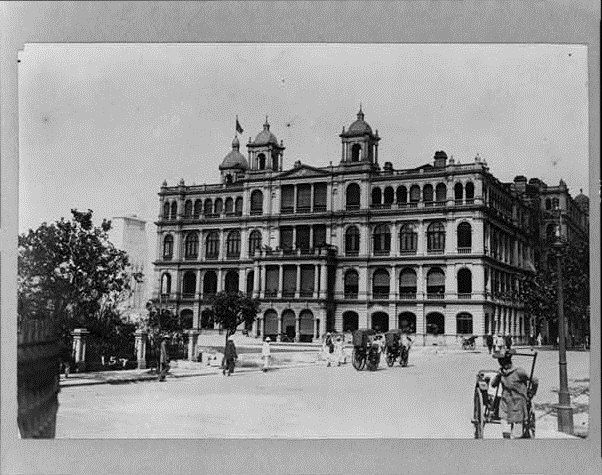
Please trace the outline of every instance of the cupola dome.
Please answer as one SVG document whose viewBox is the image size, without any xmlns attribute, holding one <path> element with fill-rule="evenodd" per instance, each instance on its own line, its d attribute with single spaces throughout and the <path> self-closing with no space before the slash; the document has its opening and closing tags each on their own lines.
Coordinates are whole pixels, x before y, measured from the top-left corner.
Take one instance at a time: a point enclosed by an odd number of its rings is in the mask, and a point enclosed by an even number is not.
<svg viewBox="0 0 602 475">
<path fill-rule="evenodd" d="M 257 135 L 253 143 L 255 145 L 262 145 L 273 144 L 278 145 L 278 140 L 274 134 L 270 132 L 270 126 L 266 115 L 266 120 L 263 126 L 263 130 Z"/>
<path fill-rule="evenodd" d="M 231 169 L 248 170 L 249 167 L 246 158 L 239 151 L 240 144 L 237 136 L 235 136 L 232 143 L 232 149 L 224 158 L 219 168 L 221 170 Z"/>
</svg>

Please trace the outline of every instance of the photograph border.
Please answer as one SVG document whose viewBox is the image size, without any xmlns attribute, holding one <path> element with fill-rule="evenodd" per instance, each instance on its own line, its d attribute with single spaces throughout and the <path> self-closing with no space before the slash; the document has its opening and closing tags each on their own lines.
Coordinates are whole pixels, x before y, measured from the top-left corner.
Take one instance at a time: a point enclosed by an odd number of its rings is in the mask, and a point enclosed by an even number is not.
<svg viewBox="0 0 602 475">
<path fill-rule="evenodd" d="M 546 2 L 490 1 L 409 1 L 389 2 L 71 2 L 3 2 L 0 6 L 0 115 L 0 308 L 1 429 L 0 473 L 132 473 L 136 472 L 229 473 L 340 473 L 345 472 L 420 473 L 556 473 L 570 469 L 571 473 L 599 473 L 601 465 L 600 345 L 600 2 L 585 0 L 559 0 Z M 584 44 L 588 46 L 589 110 L 589 197 L 597 201 L 590 209 L 591 342 L 590 365 L 590 412 L 589 437 L 585 440 L 539 440 L 508 443 L 491 440 L 375 439 L 183 439 L 22 440 L 18 438 L 16 393 L 17 313 L 16 284 L 18 219 L 18 97 L 17 56 L 26 43 L 71 43 L 110 43 L 547 43 Z"/>
</svg>

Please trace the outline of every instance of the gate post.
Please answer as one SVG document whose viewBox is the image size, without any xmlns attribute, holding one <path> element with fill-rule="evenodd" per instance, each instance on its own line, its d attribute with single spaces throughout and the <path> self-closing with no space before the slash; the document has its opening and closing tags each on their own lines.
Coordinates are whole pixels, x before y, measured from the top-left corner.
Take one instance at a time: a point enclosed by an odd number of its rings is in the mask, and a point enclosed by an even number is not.
<svg viewBox="0 0 602 475">
<path fill-rule="evenodd" d="M 194 329 L 189 329 L 188 332 L 189 339 L 188 340 L 188 360 L 191 361 L 195 361 L 196 352 L 197 344 L 197 340 L 199 333 L 198 331 Z"/>
<path fill-rule="evenodd" d="M 137 369 L 146 369 L 146 354 L 147 334 L 144 330 L 138 329 L 135 333 L 135 345 L 137 352 Z"/>
<path fill-rule="evenodd" d="M 86 337 L 89 333 L 88 329 L 82 328 L 77 328 L 72 331 L 71 334 L 73 338 L 73 350 L 74 354 L 75 366 L 77 372 L 84 372 L 86 368 L 85 360 L 86 346 Z"/>
</svg>

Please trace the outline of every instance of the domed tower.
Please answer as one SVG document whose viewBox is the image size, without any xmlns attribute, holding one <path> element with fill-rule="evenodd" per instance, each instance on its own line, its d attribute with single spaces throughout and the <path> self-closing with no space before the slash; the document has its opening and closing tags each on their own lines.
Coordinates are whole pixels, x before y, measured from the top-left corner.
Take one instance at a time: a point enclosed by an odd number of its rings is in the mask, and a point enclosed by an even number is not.
<svg viewBox="0 0 602 475">
<path fill-rule="evenodd" d="M 257 135 L 254 141 L 250 141 L 247 145 L 249 155 L 250 169 L 256 171 L 266 170 L 277 171 L 282 171 L 282 160 L 284 148 L 282 141 L 278 144 L 278 139 L 270 130 L 270 126 L 266 115 L 266 120 L 263 126 L 263 130 Z"/>
<path fill-rule="evenodd" d="M 344 127 L 340 136 L 342 140 L 342 156 L 341 165 L 370 164 L 378 165 L 378 143 L 381 139 L 378 135 L 378 130 L 373 134 L 371 127 L 364 119 L 364 115 L 361 106 L 357 115 L 357 120 L 351 124 L 346 131 Z"/>
<path fill-rule="evenodd" d="M 584 196 L 583 191 L 584 190 L 580 189 L 580 194 L 575 197 L 574 200 L 581 209 L 588 215 L 589 215 L 589 199 L 585 194 Z"/>
<path fill-rule="evenodd" d="M 219 167 L 223 183 L 227 185 L 232 184 L 244 177 L 245 173 L 249 168 L 247 160 L 239 151 L 240 145 L 237 135 L 235 136 L 232 143 L 232 149 L 224 158 Z"/>
</svg>

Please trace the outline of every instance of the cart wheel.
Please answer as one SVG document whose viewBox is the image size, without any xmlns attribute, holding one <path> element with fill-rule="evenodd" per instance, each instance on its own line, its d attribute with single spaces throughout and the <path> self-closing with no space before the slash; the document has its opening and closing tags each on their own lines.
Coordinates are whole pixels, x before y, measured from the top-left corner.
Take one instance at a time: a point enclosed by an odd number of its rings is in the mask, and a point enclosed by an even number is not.
<svg viewBox="0 0 602 475">
<path fill-rule="evenodd" d="M 389 367 L 393 367 L 395 361 L 395 357 L 391 355 L 387 355 L 386 360 L 387 364 Z"/>
<path fill-rule="evenodd" d="M 380 361 L 380 353 L 375 359 L 373 363 L 368 356 L 366 359 L 367 359 L 367 369 L 370 371 L 376 371 L 378 368 Z"/>
<path fill-rule="evenodd" d="M 409 350 L 405 349 L 404 348 L 401 352 L 400 359 L 400 365 L 403 367 L 407 367 L 408 363 L 409 355 Z"/>
<path fill-rule="evenodd" d="M 482 394 L 479 388 L 475 386 L 474 399 L 473 418 L 473 422 L 475 426 L 475 439 L 482 439 L 484 430 L 484 406 L 483 401 Z"/>
<path fill-rule="evenodd" d="M 352 354 L 352 364 L 355 369 L 359 371 L 361 371 L 364 367 L 366 363 L 366 358 L 359 352 L 354 348 Z"/>
</svg>

